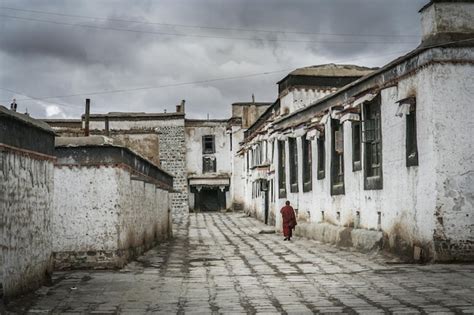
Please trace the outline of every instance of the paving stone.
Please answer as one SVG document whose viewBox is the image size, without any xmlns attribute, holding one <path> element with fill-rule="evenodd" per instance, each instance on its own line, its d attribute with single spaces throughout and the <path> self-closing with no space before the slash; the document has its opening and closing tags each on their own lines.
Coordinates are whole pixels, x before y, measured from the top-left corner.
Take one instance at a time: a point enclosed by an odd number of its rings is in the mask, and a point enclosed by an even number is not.
<svg viewBox="0 0 474 315">
<path fill-rule="evenodd" d="M 474 265 L 387 265 L 382 255 L 369 255 L 339 249 L 318 242 L 295 237 L 291 242 L 283 242 L 281 236 L 276 234 L 257 234 L 265 225 L 240 213 L 202 213 L 190 215 L 174 228 L 175 238 L 152 249 L 119 271 L 74 271 L 58 272 L 53 275 L 53 287 L 39 289 L 34 296 L 14 301 L 6 308 L 16 313 L 123 314 L 247 314 L 251 313 L 266 314 L 285 313 L 290 314 L 324 313 L 337 314 L 380 314 L 384 313 L 403 314 L 436 313 L 443 314 L 474 313 Z"/>
</svg>

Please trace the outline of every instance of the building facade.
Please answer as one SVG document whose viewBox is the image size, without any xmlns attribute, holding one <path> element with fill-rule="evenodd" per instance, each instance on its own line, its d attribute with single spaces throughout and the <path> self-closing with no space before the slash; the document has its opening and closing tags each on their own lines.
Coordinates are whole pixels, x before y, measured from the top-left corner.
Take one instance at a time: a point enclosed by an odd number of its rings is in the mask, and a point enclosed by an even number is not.
<svg viewBox="0 0 474 315">
<path fill-rule="evenodd" d="M 189 201 L 189 209 L 194 212 L 205 211 L 215 211 L 228 209 L 231 205 L 230 190 L 231 158 L 230 143 L 229 136 L 227 132 L 227 120 L 192 120 L 188 119 L 185 121 L 186 141 L 186 164 L 188 181 Z"/>
<path fill-rule="evenodd" d="M 262 197 L 268 194 L 278 210 L 287 199 L 293 203 L 300 221 L 297 232 L 303 235 L 336 244 L 367 249 L 382 247 L 406 257 L 436 261 L 474 260 L 473 218 L 474 144 L 472 137 L 465 136 L 472 126 L 472 100 L 474 96 L 474 44 L 474 3 L 449 1 L 433 1 L 422 9 L 423 41 L 417 49 L 377 70 L 303 107 L 278 112 L 278 103 L 274 111 L 249 128 L 245 137 L 243 148 L 249 162 L 246 185 L 246 209 L 266 221 L 266 207 L 260 206 Z M 277 227 L 281 224 L 275 214 Z"/>
</svg>

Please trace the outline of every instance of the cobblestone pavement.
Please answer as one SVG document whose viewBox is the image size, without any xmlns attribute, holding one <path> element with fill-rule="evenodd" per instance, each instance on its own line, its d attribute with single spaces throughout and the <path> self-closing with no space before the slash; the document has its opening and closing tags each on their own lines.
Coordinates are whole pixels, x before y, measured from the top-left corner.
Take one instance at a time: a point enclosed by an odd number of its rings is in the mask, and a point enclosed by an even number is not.
<svg viewBox="0 0 474 315">
<path fill-rule="evenodd" d="M 290 242 L 283 242 L 282 236 L 275 234 L 257 234 L 265 225 L 240 213 L 224 214 L 206 214 L 191 214 L 187 223 L 176 230 L 174 240 L 156 247 L 120 271 L 79 271 L 55 273 L 52 287 L 44 287 L 31 296 L 10 304 L 9 309 L 34 313 L 150 314 L 157 313 L 168 314 L 179 313 L 202 314 L 221 313 L 228 314 L 253 313 L 282 314 L 317 313 L 387 313 L 406 314 L 429 313 L 474 313 L 474 265 L 422 265 L 385 264 L 382 256 L 364 254 L 342 250 L 313 241 L 296 238 Z"/>
</svg>

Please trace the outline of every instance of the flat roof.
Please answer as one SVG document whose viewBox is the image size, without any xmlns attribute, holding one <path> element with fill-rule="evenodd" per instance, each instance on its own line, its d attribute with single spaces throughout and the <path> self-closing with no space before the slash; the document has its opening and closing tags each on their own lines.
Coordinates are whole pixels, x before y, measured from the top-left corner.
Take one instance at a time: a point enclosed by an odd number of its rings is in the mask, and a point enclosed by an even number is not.
<svg viewBox="0 0 474 315">
<path fill-rule="evenodd" d="M 46 123 L 43 121 L 36 119 L 33 118 L 28 115 L 19 113 L 8 109 L 7 107 L 0 105 L 0 116 L 5 116 L 20 122 L 21 123 L 34 127 L 53 134 L 55 133 L 53 129 Z"/>
</svg>

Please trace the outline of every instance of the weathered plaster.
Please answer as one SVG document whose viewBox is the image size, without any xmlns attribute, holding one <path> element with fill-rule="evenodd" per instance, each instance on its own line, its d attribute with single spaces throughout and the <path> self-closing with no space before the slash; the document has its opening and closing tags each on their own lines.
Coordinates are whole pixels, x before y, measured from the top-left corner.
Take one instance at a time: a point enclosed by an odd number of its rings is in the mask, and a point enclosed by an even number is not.
<svg viewBox="0 0 474 315">
<path fill-rule="evenodd" d="M 0 243 L 3 277 L 0 281 L 3 285 L 4 295 L 7 299 L 34 289 L 38 288 L 48 280 L 52 269 L 51 248 L 52 233 L 51 228 L 51 209 L 53 194 L 53 163 L 51 159 L 36 159 L 21 152 L 8 151 L 0 149 Z"/>
<path fill-rule="evenodd" d="M 63 166 L 57 165 L 55 169 L 55 178 L 54 219 L 53 232 L 55 236 L 53 243 L 53 249 L 55 253 L 56 268 L 60 269 L 69 268 L 108 268 L 120 267 L 129 260 L 152 246 L 157 241 L 167 238 L 170 232 L 168 192 L 142 180 L 138 180 L 126 169 L 118 167 L 104 166 L 93 167 L 83 166 Z M 74 190 L 76 194 L 69 194 Z"/>
</svg>

